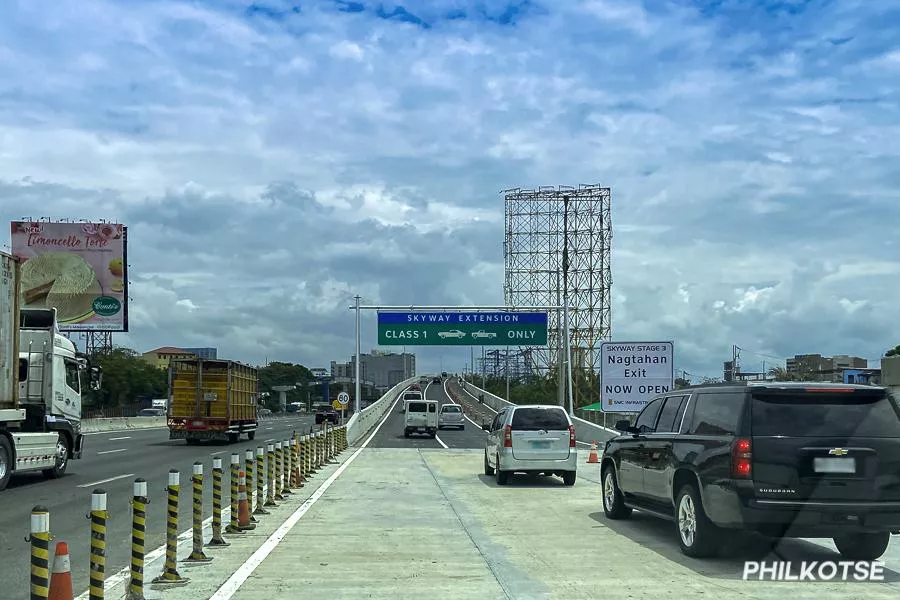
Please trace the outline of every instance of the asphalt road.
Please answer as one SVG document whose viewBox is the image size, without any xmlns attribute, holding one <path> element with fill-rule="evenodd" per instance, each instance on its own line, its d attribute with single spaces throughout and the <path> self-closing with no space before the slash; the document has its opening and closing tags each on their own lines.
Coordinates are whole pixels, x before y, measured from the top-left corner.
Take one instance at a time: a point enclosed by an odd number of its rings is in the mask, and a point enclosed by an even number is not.
<svg viewBox="0 0 900 600">
<path fill-rule="evenodd" d="M 475 418 L 474 422 L 467 420 L 465 428 L 461 430 L 443 429 L 438 431 L 437 438 L 433 439 L 429 437 L 414 435 L 409 438 L 404 438 L 404 415 L 401 411 L 401 403 L 395 403 L 388 418 L 378 431 L 369 446 L 375 448 L 429 448 L 434 449 L 447 448 L 451 449 L 456 448 L 478 449 L 483 448 L 486 435 L 481 429 L 479 419 Z M 453 402 L 446 393 L 442 384 L 429 383 L 424 389 L 424 394 L 426 399 L 438 401 L 440 405 Z"/>
<path fill-rule="evenodd" d="M 148 506 L 146 552 L 165 544 L 165 490 L 169 469 L 178 469 L 181 474 L 181 484 L 179 533 L 190 528 L 190 478 L 194 461 L 202 462 L 207 480 L 204 486 L 204 517 L 211 514 L 211 481 L 212 459 L 217 456 L 222 458 L 227 486 L 231 452 L 239 452 L 243 463 L 245 451 L 266 443 L 288 439 L 293 431 L 309 431 L 314 417 L 304 415 L 269 419 L 260 422 L 260 428 L 254 441 L 243 439 L 239 443 L 189 446 L 183 441 L 170 441 L 165 428 L 91 434 L 87 436 L 83 459 L 70 462 L 66 476 L 58 480 L 45 480 L 40 474 L 16 476 L 5 491 L 0 493 L 0 547 L 4 560 L 0 562 L 0 580 L 4 581 L 3 600 L 26 600 L 29 595 L 29 544 L 23 540 L 28 534 L 31 507 L 40 504 L 50 509 L 51 531 L 55 541 L 66 541 L 69 547 L 76 596 L 88 588 L 90 530 L 86 515 L 89 511 L 92 490 L 102 488 L 108 493 L 107 575 L 111 575 L 127 565 L 130 559 L 131 509 L 132 483 L 137 476 L 147 480 L 150 502 Z"/>
</svg>

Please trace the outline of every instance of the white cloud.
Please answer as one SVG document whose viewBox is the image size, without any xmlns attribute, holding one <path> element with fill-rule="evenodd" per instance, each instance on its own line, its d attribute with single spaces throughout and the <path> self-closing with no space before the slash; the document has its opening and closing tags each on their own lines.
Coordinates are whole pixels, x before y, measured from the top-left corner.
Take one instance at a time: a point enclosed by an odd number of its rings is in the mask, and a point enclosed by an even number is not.
<svg viewBox="0 0 900 600">
<path fill-rule="evenodd" d="M 617 338 L 675 339 L 680 369 L 715 375 L 734 344 L 779 356 L 802 352 L 845 353 L 874 357 L 900 340 L 895 311 L 898 264 L 900 117 L 894 89 L 898 62 L 888 24 L 896 20 L 889 1 L 756 7 L 739 3 L 702 12 L 691 3 L 647 4 L 605 0 L 564 3 L 433 2 L 345 9 L 330 0 L 302 4 L 156 0 L 132 6 L 108 1 L 86 0 L 77 3 L 17 2 L 0 9 L 0 216 L 107 217 L 130 225 L 133 332 L 120 339 L 141 350 L 160 345 L 217 345 L 223 354 L 246 360 L 285 359 L 320 366 L 353 353 L 352 318 L 346 309 L 357 292 L 368 302 L 436 304 L 503 302 L 503 188 L 600 182 L 613 187 L 613 329 Z M 420 351 L 422 364 L 460 362 L 465 352 Z M 375 343 L 370 316 L 363 345 Z"/>
</svg>

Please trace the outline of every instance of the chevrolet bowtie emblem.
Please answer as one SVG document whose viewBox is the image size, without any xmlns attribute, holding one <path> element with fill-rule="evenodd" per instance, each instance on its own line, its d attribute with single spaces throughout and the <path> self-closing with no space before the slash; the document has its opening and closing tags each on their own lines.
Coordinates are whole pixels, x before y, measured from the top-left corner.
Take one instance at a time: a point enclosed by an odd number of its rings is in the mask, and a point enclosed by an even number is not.
<svg viewBox="0 0 900 600">
<path fill-rule="evenodd" d="M 848 454 L 848 450 L 844 448 L 834 448 L 828 451 L 829 455 L 839 456 L 843 456 L 847 454 Z"/>
</svg>

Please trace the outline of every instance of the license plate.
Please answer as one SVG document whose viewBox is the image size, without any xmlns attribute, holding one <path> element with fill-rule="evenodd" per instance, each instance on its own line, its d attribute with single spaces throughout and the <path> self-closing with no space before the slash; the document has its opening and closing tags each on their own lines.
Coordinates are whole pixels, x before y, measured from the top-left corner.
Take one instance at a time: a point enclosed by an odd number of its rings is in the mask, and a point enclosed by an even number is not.
<svg viewBox="0 0 900 600">
<path fill-rule="evenodd" d="M 531 443 L 533 448 L 549 448 L 551 442 L 547 441 L 532 441 Z"/>
<path fill-rule="evenodd" d="M 856 472 L 856 465 L 855 458 L 829 458 L 819 457 L 814 459 L 814 470 L 818 473 L 829 473 L 852 474 Z"/>
</svg>

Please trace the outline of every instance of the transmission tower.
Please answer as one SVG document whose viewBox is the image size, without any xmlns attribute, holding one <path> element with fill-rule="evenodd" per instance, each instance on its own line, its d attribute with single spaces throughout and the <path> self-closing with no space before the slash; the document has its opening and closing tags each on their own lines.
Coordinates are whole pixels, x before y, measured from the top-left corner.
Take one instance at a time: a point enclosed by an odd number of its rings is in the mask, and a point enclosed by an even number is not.
<svg viewBox="0 0 900 600">
<path fill-rule="evenodd" d="M 611 337 L 611 292 L 612 279 L 610 262 L 612 237 L 610 188 L 597 185 L 582 185 L 577 187 L 542 187 L 533 190 L 511 189 L 503 192 L 505 204 L 505 277 L 504 292 L 506 305 L 519 306 L 560 306 L 568 302 L 573 369 L 597 372 L 599 368 L 601 342 Z M 544 374 L 557 368 L 563 355 L 562 332 L 563 314 L 562 310 L 549 312 L 549 346 L 530 348 L 535 368 Z"/>
</svg>

